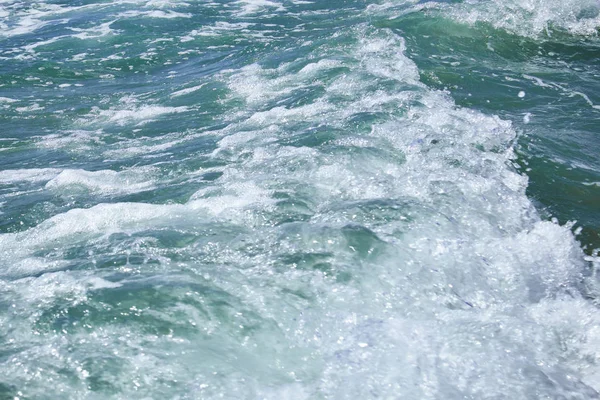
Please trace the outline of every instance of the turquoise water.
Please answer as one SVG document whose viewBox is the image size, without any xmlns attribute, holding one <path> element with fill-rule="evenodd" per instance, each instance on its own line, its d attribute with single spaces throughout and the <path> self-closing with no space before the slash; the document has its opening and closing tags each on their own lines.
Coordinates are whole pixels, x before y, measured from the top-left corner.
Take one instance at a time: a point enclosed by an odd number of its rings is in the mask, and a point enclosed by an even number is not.
<svg viewBox="0 0 600 400">
<path fill-rule="evenodd" d="M 600 159 L 596 152 L 600 127 L 600 4 L 596 1 L 386 1 L 222 0 L 36 1 L 0 0 L 0 399 L 591 399 L 600 397 L 600 325 L 597 250 L 600 246 Z"/>
</svg>

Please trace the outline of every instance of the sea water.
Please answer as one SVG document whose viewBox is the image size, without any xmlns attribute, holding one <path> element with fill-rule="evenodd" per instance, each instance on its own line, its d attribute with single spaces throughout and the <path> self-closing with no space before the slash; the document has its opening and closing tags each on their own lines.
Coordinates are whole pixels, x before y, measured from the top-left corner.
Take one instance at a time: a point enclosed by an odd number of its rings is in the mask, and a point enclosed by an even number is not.
<svg viewBox="0 0 600 400">
<path fill-rule="evenodd" d="M 0 399 L 591 399 L 600 397 L 600 322 L 597 249 L 600 245 L 600 37 L 600 4 L 595 0 L 477 0 L 427 2 L 412 0 L 206 0 L 0 0 Z"/>
</svg>

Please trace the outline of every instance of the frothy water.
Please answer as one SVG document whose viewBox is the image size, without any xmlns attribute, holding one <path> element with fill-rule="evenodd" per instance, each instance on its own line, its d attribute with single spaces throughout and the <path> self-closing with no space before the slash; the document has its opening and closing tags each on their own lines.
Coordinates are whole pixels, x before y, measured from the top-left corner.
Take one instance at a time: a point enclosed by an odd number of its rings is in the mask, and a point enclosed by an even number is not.
<svg viewBox="0 0 600 400">
<path fill-rule="evenodd" d="M 528 0 L 530 1 L 518 2 L 511 1 L 505 2 L 497 1 L 465 3 L 467 7 L 460 7 L 451 13 L 462 21 L 473 23 L 479 21 L 489 22 L 496 27 L 503 28 L 522 35 L 536 35 L 543 34 L 552 35 L 553 30 L 565 30 L 571 33 L 587 35 L 596 35 L 600 26 L 600 4 L 597 0 L 579 1 L 552 1 Z M 476 7 L 466 8 L 470 5 Z"/>
<path fill-rule="evenodd" d="M 321 399 L 599 398 L 600 318 L 597 307 L 596 256 L 584 253 L 574 233 L 575 225 L 547 219 L 527 194 L 529 179 L 519 157 L 520 125 L 484 108 L 458 106 L 451 90 L 435 87 L 432 76 L 410 57 L 411 17 L 435 10 L 468 25 L 476 19 L 521 35 L 501 14 L 518 6 L 496 2 L 430 3 L 328 4 L 300 1 L 248 1 L 205 3 L 173 1 L 89 2 L 73 5 L 0 1 L 1 55 L 18 63 L 12 71 L 2 71 L 1 118 L 8 131 L 0 145 L 0 214 L 5 221 L 0 226 L 0 395 L 9 398 L 207 398 Z M 572 35 L 591 34 L 576 23 L 598 17 L 581 4 L 526 5 L 518 12 L 535 36 L 552 21 Z M 525 73 L 521 78 L 544 90 L 546 81 Z M 525 101 L 534 95 L 520 87 L 512 97 Z"/>
</svg>

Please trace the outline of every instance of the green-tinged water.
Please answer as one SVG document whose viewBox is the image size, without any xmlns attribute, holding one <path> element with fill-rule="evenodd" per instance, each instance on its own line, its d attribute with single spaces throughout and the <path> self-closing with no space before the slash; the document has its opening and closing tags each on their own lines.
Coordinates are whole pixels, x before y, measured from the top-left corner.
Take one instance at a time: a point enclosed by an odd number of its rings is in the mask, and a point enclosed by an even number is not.
<svg viewBox="0 0 600 400">
<path fill-rule="evenodd" d="M 600 129 L 600 5 L 595 1 L 342 1 L 246 0 L 238 1 L 152 0 L 112 1 L 40 1 L 0 0 L 0 399 L 592 399 L 600 397 L 600 325 L 597 250 L 600 246 L 600 160 L 596 151 Z"/>
<path fill-rule="evenodd" d="M 600 42 L 596 36 L 574 36 L 557 29 L 533 38 L 520 36 L 486 24 L 466 25 L 436 13 L 418 13 L 383 22 L 380 26 L 395 29 L 409 41 L 409 54 L 419 67 L 422 81 L 431 87 L 449 91 L 459 105 L 477 109 L 512 121 L 520 136 L 516 145 L 519 168 L 530 177 L 528 193 L 545 217 L 555 216 L 562 223 L 578 221 L 576 225 L 582 228 L 579 238 L 589 255 L 600 246 L 600 188 L 599 180 L 600 162 L 596 147 L 600 133 L 600 69 Z"/>
</svg>

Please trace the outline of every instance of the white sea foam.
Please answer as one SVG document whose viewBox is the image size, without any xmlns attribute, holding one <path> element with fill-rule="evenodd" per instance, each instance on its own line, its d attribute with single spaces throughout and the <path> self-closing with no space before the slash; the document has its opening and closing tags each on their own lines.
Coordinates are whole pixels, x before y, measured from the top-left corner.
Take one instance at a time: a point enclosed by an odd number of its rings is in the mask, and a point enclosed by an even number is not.
<svg viewBox="0 0 600 400">
<path fill-rule="evenodd" d="M 540 0 L 512 1 L 488 0 L 483 2 L 469 1 L 463 3 L 441 6 L 448 14 L 460 21 L 468 23 L 485 22 L 502 29 L 525 36 L 537 36 L 541 34 L 552 34 L 550 29 L 562 29 L 574 34 L 589 35 L 597 35 L 600 24 L 600 4 L 595 0 L 554 0 L 550 1 Z M 429 6 L 440 7 L 434 3 L 428 3 Z"/>
<path fill-rule="evenodd" d="M 35 54 L 35 50 L 39 47 L 43 47 L 49 44 L 55 43 L 56 42 L 63 38 L 65 36 L 58 36 L 47 40 L 36 42 L 32 44 L 24 46 L 23 47 L 24 50 L 29 53 Z"/>
<path fill-rule="evenodd" d="M 107 237 L 111 234 L 124 231 L 133 232 L 151 227 L 168 226 L 174 223 L 189 223 L 214 218 L 223 218 L 241 223 L 247 220 L 248 215 L 243 211 L 252 206 L 272 204 L 269 193 L 251 182 L 240 183 L 232 182 L 222 188 L 205 190 L 197 192 L 186 205 L 158 205 L 139 203 L 103 203 L 87 209 L 73 209 L 65 213 L 54 216 L 35 227 L 22 232 L 0 235 L 0 260 L 4 265 L 16 256 L 23 259 L 24 266 L 34 264 L 33 270 L 38 271 L 56 264 L 33 261 L 27 258 L 32 252 L 48 246 L 58 246 L 75 241 L 90 240 L 95 237 Z M 83 171 L 71 171 L 66 174 L 61 174 L 48 184 L 52 188 L 82 183 L 93 189 L 112 192 L 126 189 L 113 182 L 125 178 L 102 171 L 91 173 Z M 17 269 L 22 272 L 31 267 L 21 267 Z"/>
<path fill-rule="evenodd" d="M 207 25 L 191 31 L 187 34 L 181 37 L 180 41 L 185 43 L 193 40 L 197 37 L 213 37 L 215 38 L 224 35 L 230 35 L 234 31 L 242 33 L 244 37 L 247 37 L 263 41 L 267 39 L 262 31 L 247 29 L 250 27 L 256 25 L 255 23 L 243 22 L 234 22 L 218 21 L 211 25 Z"/>
<path fill-rule="evenodd" d="M 167 9 L 172 8 L 188 7 L 190 4 L 189 2 L 181 0 L 127 0 L 124 2 L 135 4 L 140 7 L 149 8 Z M 120 3 L 122 1 L 117 1 Z"/>
<path fill-rule="evenodd" d="M 184 141 L 181 139 L 178 140 L 168 140 L 163 143 L 154 143 L 159 141 L 152 141 L 150 142 L 142 140 L 128 140 L 123 142 L 111 149 L 105 150 L 103 153 L 107 158 L 116 159 L 128 158 L 138 156 L 148 156 L 167 151 L 172 147 Z"/>
<path fill-rule="evenodd" d="M 110 27 L 115 21 L 112 21 L 106 22 L 94 27 L 88 28 L 78 28 L 70 27 L 69 29 L 77 33 L 71 36 L 83 40 L 90 39 L 94 39 L 107 36 L 113 34 L 118 33 Z M 86 53 L 82 53 L 85 55 Z"/>
<path fill-rule="evenodd" d="M 28 106 L 20 107 L 16 107 L 15 110 L 20 113 L 26 113 L 35 111 L 39 111 L 45 109 L 45 107 L 36 102 Z"/>
<path fill-rule="evenodd" d="M 42 21 L 31 17 L 25 16 L 16 25 L 9 28 L 5 25 L 5 29 L 2 29 L 0 35 L 9 37 L 33 32 L 39 29 L 48 24 L 48 22 Z"/>
<path fill-rule="evenodd" d="M 116 17 L 123 18 L 145 17 L 150 18 L 169 19 L 178 18 L 191 18 L 193 14 L 186 13 L 182 13 L 169 10 L 168 11 L 156 10 L 152 10 L 148 11 L 128 11 L 118 14 Z"/>
<path fill-rule="evenodd" d="M 156 173 L 155 168 L 145 167 L 143 168 L 140 167 L 121 171 L 104 170 L 98 171 L 72 170 L 68 169 L 64 170 L 45 185 L 46 189 L 58 191 L 71 191 L 74 189 L 82 188 L 89 192 L 104 195 L 113 195 L 137 192 L 150 189 L 154 186 L 154 177 Z"/>
<path fill-rule="evenodd" d="M 285 64 L 275 70 L 265 70 L 257 64 L 253 64 L 242 68 L 233 75 L 228 82 L 230 89 L 242 96 L 248 102 L 254 105 L 258 105 L 282 95 L 288 94 L 299 88 L 305 87 L 307 82 L 314 78 L 319 72 L 338 67 L 342 65 L 339 61 L 323 59 L 317 62 L 308 64 L 299 71 L 297 75 L 286 74 L 286 71 L 290 68 L 290 64 Z M 224 75 L 228 74 L 228 71 L 224 71 Z"/>
<path fill-rule="evenodd" d="M 7 260 L 18 254 L 27 254 L 36 249 L 52 243 L 58 244 L 68 240 L 80 239 L 96 235 L 107 235 L 113 232 L 120 232 L 127 229 L 133 229 L 141 223 L 146 223 L 160 219 L 172 212 L 177 212 L 178 207 L 135 203 L 116 203 L 112 204 L 102 204 L 86 209 L 74 209 L 62 214 L 57 215 L 43 222 L 35 227 L 22 232 L 11 234 L 4 234 L 0 236 L 1 257 Z"/>
<path fill-rule="evenodd" d="M 107 108 L 93 107 L 89 115 L 78 120 L 80 125 L 91 125 L 114 124 L 119 125 L 138 124 L 144 124 L 152 121 L 164 115 L 182 113 L 189 110 L 188 106 L 172 107 L 158 105 L 140 104 L 138 99 L 132 96 L 125 96 L 120 99 L 121 106 L 114 106 Z"/>
<path fill-rule="evenodd" d="M 98 115 L 97 119 L 101 120 L 105 118 L 110 122 L 123 125 L 133 122 L 144 123 L 151 121 L 157 117 L 164 115 L 180 113 L 190 110 L 187 106 L 174 107 L 156 106 L 146 105 L 133 109 L 120 109 L 98 110 Z"/>
<path fill-rule="evenodd" d="M 254 14 L 260 11 L 269 10 L 274 10 L 280 12 L 285 11 L 285 7 L 280 3 L 275 1 L 269 0 L 239 0 L 235 2 L 235 3 L 241 6 L 241 11 L 238 12 L 238 15 Z"/>
<path fill-rule="evenodd" d="M 39 169 L 33 168 L 35 169 L 17 169 L 0 171 L 0 184 L 10 184 L 20 182 L 33 182 L 31 183 L 49 181 L 61 173 L 63 169 L 51 168 L 43 168 Z"/>
<path fill-rule="evenodd" d="M 351 207 L 344 202 L 364 204 L 382 199 L 398 199 L 424 207 L 410 229 L 401 220 L 371 226 L 375 234 L 397 247 L 371 265 L 364 275 L 361 292 L 370 294 L 358 297 L 352 324 L 345 324 L 342 311 L 326 324 L 330 333 L 314 339 L 314 344 L 331 356 L 320 391 L 335 390 L 340 397 L 370 396 L 363 386 L 371 384 L 381 389 L 381 380 L 390 382 L 394 395 L 418 398 L 436 398 L 465 373 L 473 383 L 458 386 L 458 390 L 477 397 L 497 391 L 485 381 L 499 375 L 521 382 L 509 390 L 512 396 L 523 396 L 536 387 L 514 373 L 519 367 L 532 368 L 539 362 L 561 375 L 561 366 L 554 361 L 554 343 L 543 338 L 548 329 L 562 336 L 572 328 L 558 319 L 530 326 L 531 317 L 557 299 L 558 314 L 574 306 L 583 317 L 593 315 L 593 307 L 578 297 L 563 296 L 566 288 L 576 286 L 583 268 L 583 255 L 569 228 L 540 220 L 525 193 L 528 179 L 507 167 L 513 156 L 510 144 L 516 136 L 509 122 L 457 107 L 445 94 L 428 90 L 419 83 L 416 66 L 396 50 L 404 45 L 390 34 L 372 38 L 367 34 L 352 53 L 356 59 L 340 66 L 361 72 L 345 74 L 329 84 L 323 82 L 327 95 L 310 104 L 292 107 L 268 105 L 314 83 L 286 65 L 270 71 L 254 64 L 229 76 L 231 94 L 245 100 L 253 111 L 236 114 L 240 121 L 228 127 L 229 134 L 221 140 L 215 155 L 251 153 L 243 168 L 233 169 L 221 179 L 251 179 L 261 188 L 293 188 L 300 182 L 308 182 L 312 189 L 310 197 L 318 210 L 311 220 L 312 224 L 341 227 L 370 220 L 362 219 L 359 208 L 340 214 L 338 207 Z M 358 114 L 386 109 L 391 104 L 405 109 L 403 115 L 376 126 L 363 139 L 334 141 L 348 151 L 330 149 L 331 157 L 310 150 L 289 152 L 276 144 L 281 136 L 305 120 L 323 120 L 333 127 Z M 586 354 L 595 359 L 599 347 L 580 344 L 566 364 L 580 375 L 586 384 L 598 390 L 596 369 L 585 360 Z M 411 365 L 426 353 L 442 363 L 442 367 L 421 360 L 420 367 L 436 373 L 439 378 L 431 382 L 410 367 L 397 373 L 374 373 L 373 366 L 379 371 L 394 371 L 398 364 Z M 320 240 L 318 231 L 306 228 L 312 252 L 334 252 L 339 239 Z M 405 92 L 371 89 L 371 81 L 360 74 L 404 85 Z M 580 336 L 597 344 L 599 332 L 589 320 L 577 326 Z M 502 337 L 494 344 L 487 342 L 489 322 L 505 320 Z M 524 351 L 522 341 L 509 335 L 514 328 L 536 338 L 538 344 Z M 323 302 L 333 307 L 338 295 L 346 310 L 353 296 L 342 289 Z M 493 347 L 486 351 L 467 351 L 471 335 Z M 417 393 L 392 383 L 406 380 L 419 383 Z M 521 361 L 502 354 L 517 354 L 526 351 L 534 361 Z M 485 365 L 490 351 L 495 361 L 487 368 L 469 370 L 469 365 Z M 340 389 L 340 379 L 357 380 L 362 384 Z M 438 311 L 440 303 L 463 312 Z M 445 343 L 436 331 L 442 325 L 449 342 Z M 407 317 L 403 318 L 383 311 L 386 306 Z M 373 149 L 374 154 L 349 150 L 353 148 Z M 323 321 L 317 312 L 305 317 Z M 502 365 L 510 370 L 497 370 L 491 365 Z M 509 353 L 495 352 L 496 345 Z M 290 248 L 304 248 L 300 242 Z M 412 355 L 405 349 L 418 349 Z"/>
<path fill-rule="evenodd" d="M 89 382 L 100 382 L 121 397 L 130 397 L 175 396 L 278 398 L 394 398 L 417 399 L 462 398 L 595 398 L 599 389 L 600 313 L 579 291 L 586 260 L 569 227 L 541 220 L 526 194 L 527 178 L 511 168 L 516 133 L 508 121 L 456 106 L 447 93 L 435 91 L 420 83 L 417 67 L 403 54 L 404 42 L 392 31 L 367 27 L 339 32 L 343 48 L 324 45 L 302 60 L 271 68 L 256 64 L 217 76 L 229 90 L 219 105 L 238 107 L 222 117 L 223 128 L 213 131 L 218 148 L 205 156 L 218 167 L 218 179 L 186 182 L 196 191 L 184 204 L 104 203 L 59 213 L 21 232 L 0 234 L 1 291 L 15 299 L 0 326 L 12 326 L 2 336 L 27 346 L 1 364 L 6 378 L 36 393 L 65 390 L 74 397 L 93 397 Z M 47 189 L 69 192 L 79 185 L 92 193 L 119 194 L 130 185 L 140 191 L 157 182 L 136 167 L 123 171 L 53 170 Z M 137 138 L 107 146 L 104 130 L 81 130 L 40 138 L 39 145 L 60 149 L 63 145 L 140 155 L 144 145 L 165 148 L 205 133 L 174 133 L 157 139 Z M 76 123 L 83 125 L 136 124 L 189 109 L 148 103 L 126 96 L 119 105 L 104 102 Z M 108 259 L 101 267 L 82 269 L 102 256 Z M 93 364 L 98 360 L 114 363 L 115 367 Z M 129 262 L 134 252 L 144 260 Z"/>
<path fill-rule="evenodd" d="M 263 209 L 274 203 L 270 197 L 271 191 L 262 188 L 252 181 L 238 182 L 234 181 L 225 185 L 217 190 L 213 188 L 204 189 L 197 192 L 192 196 L 188 205 L 192 209 L 203 209 L 209 211 L 212 215 L 219 216 L 227 212 L 226 219 L 237 219 L 239 223 L 244 220 L 244 213 L 251 205 L 253 209 Z M 233 170 L 225 170 L 226 181 L 228 173 L 234 175 L 239 171 Z"/>
<path fill-rule="evenodd" d="M 69 21 L 63 15 L 89 8 L 97 7 L 94 5 L 89 5 L 69 7 L 41 2 L 23 2 L 25 3 L 16 2 L 17 4 L 5 11 L 4 21 L 0 22 L 4 29 L 0 30 L 0 36 L 11 37 L 35 32 L 45 26 L 55 23 L 65 23 Z"/>
<path fill-rule="evenodd" d="M 176 91 L 171 94 L 171 97 L 177 97 L 189 94 L 199 90 L 207 84 L 202 84 L 200 85 L 199 85 L 183 89 Z"/>
<path fill-rule="evenodd" d="M 60 149 L 64 151 L 89 151 L 96 145 L 103 143 L 103 139 L 105 135 L 101 129 L 95 130 L 75 130 L 41 136 L 36 138 L 37 140 L 36 145 L 42 148 L 55 149 Z"/>
<path fill-rule="evenodd" d="M 203 133 L 181 132 L 175 132 L 163 135 L 154 138 L 146 137 L 124 139 L 107 147 L 106 142 L 109 136 L 103 129 L 88 130 L 78 129 L 63 132 L 59 134 L 52 134 L 43 136 L 36 138 L 36 146 L 43 148 L 78 153 L 86 153 L 92 151 L 97 152 L 99 146 L 104 146 L 101 151 L 104 157 L 113 160 L 133 157 L 138 156 L 150 156 L 167 151 L 174 146 L 188 140 L 192 140 Z M 100 124 L 100 120 L 96 120 L 91 124 Z M 82 125 L 83 123 L 81 119 L 77 124 Z"/>
</svg>

